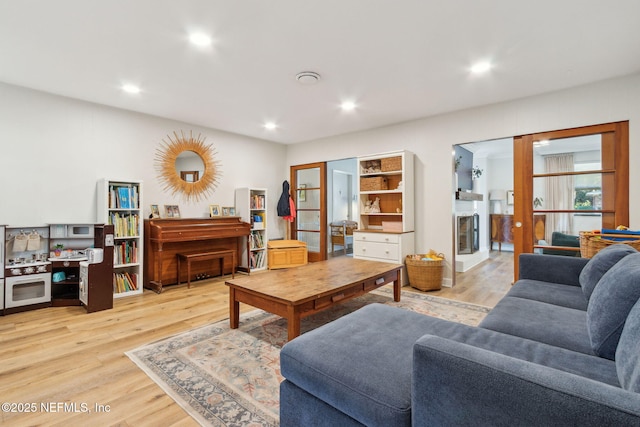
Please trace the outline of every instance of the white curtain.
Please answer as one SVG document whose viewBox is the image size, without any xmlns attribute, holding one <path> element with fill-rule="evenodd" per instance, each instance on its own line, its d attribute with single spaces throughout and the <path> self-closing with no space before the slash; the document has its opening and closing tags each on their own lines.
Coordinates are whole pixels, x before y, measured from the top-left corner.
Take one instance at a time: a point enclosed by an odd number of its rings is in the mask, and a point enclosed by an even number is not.
<svg viewBox="0 0 640 427">
<path fill-rule="evenodd" d="M 546 209 L 553 210 L 573 210 L 575 197 L 574 175 L 566 176 L 553 176 L 545 179 Z M 558 231 L 568 234 L 573 234 L 573 213 L 555 213 L 546 215 L 545 238 L 551 244 L 552 231 Z M 545 173 L 574 172 L 574 163 L 573 154 L 545 155 Z"/>
</svg>

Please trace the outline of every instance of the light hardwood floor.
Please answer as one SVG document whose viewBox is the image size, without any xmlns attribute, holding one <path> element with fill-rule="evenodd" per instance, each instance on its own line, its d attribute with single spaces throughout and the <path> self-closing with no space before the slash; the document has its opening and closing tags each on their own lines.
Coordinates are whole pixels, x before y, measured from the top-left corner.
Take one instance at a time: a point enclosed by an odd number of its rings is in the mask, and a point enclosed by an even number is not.
<svg viewBox="0 0 640 427">
<path fill-rule="evenodd" d="M 168 287 L 161 295 L 146 290 L 143 295 L 114 300 L 114 309 L 89 314 L 81 307 L 56 307 L 8 315 L 0 318 L 0 401 L 23 405 L 35 402 L 38 410 L 34 413 L 19 414 L 0 412 L 0 425 L 45 425 L 64 426 L 87 425 L 116 426 L 197 426 L 196 422 L 123 354 L 141 345 L 228 317 L 228 290 L 222 278 L 193 283 L 190 290 L 185 285 Z M 492 307 L 511 286 L 512 255 L 493 253 L 490 260 L 460 276 L 456 287 L 428 292 L 431 294 Z M 58 402 L 77 404 L 79 412 L 83 410 L 82 404 L 86 404 L 91 413 L 66 412 L 62 406 L 57 413 L 42 411 L 41 404 Z M 95 405 L 108 406 L 109 412 L 95 412 Z M 241 311 L 249 311 L 254 308 L 241 304 Z M 418 291 L 405 286 L 404 290 Z"/>
</svg>

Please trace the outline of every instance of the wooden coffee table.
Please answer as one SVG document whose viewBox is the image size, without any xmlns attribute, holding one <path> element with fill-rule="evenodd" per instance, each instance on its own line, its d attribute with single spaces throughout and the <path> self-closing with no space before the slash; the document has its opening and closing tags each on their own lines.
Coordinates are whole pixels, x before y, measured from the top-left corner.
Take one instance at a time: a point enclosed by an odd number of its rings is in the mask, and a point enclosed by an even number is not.
<svg viewBox="0 0 640 427">
<path fill-rule="evenodd" d="M 282 270 L 273 270 L 227 281 L 230 291 L 230 327 L 234 329 L 239 327 L 239 303 L 242 302 L 280 316 L 287 320 L 288 332 L 288 341 L 300 335 L 300 324 L 301 318 L 326 309 L 338 303 L 360 296 L 388 283 L 394 282 L 394 301 L 400 301 L 401 289 L 400 281 L 402 265 L 342 257 Z"/>
</svg>

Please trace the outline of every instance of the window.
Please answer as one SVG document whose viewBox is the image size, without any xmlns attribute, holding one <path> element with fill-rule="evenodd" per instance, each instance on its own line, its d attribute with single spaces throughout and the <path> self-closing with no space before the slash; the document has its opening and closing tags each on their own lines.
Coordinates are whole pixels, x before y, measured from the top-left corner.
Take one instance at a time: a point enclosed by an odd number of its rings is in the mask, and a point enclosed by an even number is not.
<svg viewBox="0 0 640 427">
<path fill-rule="evenodd" d="M 574 210 L 602 210 L 602 175 L 599 173 L 592 174 L 586 174 L 576 175 L 574 179 L 575 187 L 575 195 Z M 601 162 L 584 162 L 574 164 L 574 171 L 579 172 L 601 170 Z"/>
</svg>

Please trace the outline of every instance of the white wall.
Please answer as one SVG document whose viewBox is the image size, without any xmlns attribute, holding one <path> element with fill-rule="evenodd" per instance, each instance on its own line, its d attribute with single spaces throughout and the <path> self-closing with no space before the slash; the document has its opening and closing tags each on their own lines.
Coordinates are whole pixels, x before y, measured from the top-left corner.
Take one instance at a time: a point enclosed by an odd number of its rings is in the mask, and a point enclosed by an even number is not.
<svg viewBox="0 0 640 427">
<path fill-rule="evenodd" d="M 272 223 L 278 226 L 269 228 L 269 237 L 281 237 L 284 233 L 282 221 L 277 218 L 276 205 L 282 190 L 282 183 L 288 176 L 285 145 L 250 138 L 156 117 L 103 106 L 0 83 L 0 198 L 2 205 L 0 224 L 25 227 L 55 223 L 94 222 L 96 218 L 96 181 L 101 178 L 143 180 L 144 216 L 150 213 L 149 204 L 159 204 L 162 213 L 163 204 L 179 204 L 182 217 L 206 217 L 209 213 L 208 205 L 233 206 L 235 187 L 259 187 L 268 189 L 268 213 Z M 159 183 L 155 167 L 155 154 L 165 136 L 182 131 L 202 134 L 217 152 L 215 159 L 221 163 L 222 177 L 210 200 L 188 203 L 164 191 Z"/>
<path fill-rule="evenodd" d="M 402 149 L 406 149 L 416 154 L 415 174 L 416 228 L 416 252 L 423 252 L 431 248 L 446 254 L 453 254 L 452 190 L 452 145 L 466 142 L 481 141 L 531 133 L 625 120 L 630 120 L 630 195 L 638 194 L 640 190 L 640 168 L 632 167 L 640 158 L 640 134 L 637 130 L 640 120 L 640 74 L 629 76 L 543 95 L 441 115 L 369 131 L 343 135 L 291 146 L 287 149 L 287 163 L 295 165 L 318 161 L 338 159 Z M 630 196 L 630 228 L 640 229 L 640 198 Z"/>
</svg>

